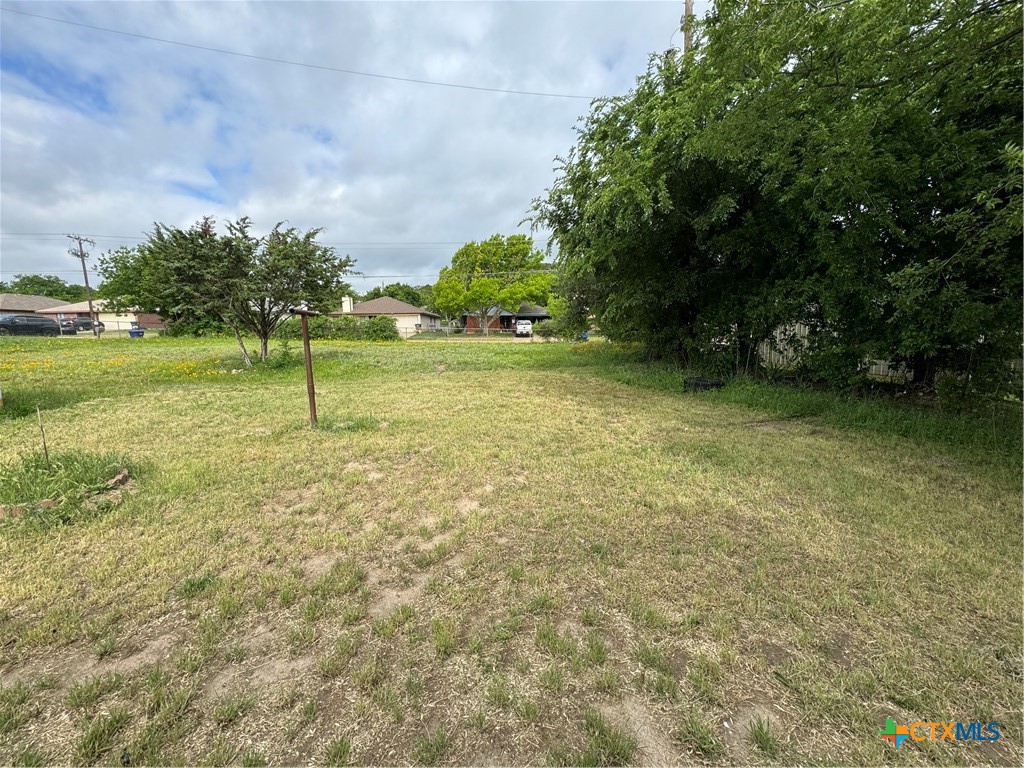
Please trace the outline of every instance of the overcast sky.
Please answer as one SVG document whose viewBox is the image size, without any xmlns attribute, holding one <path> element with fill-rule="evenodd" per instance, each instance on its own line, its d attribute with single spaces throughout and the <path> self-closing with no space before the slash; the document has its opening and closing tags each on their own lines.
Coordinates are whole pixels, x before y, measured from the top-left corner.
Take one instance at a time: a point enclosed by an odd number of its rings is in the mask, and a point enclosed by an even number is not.
<svg viewBox="0 0 1024 768">
<path fill-rule="evenodd" d="M 62 234 L 83 233 L 95 237 L 94 255 L 143 240 L 155 221 L 186 227 L 207 213 L 223 220 L 249 215 L 260 234 L 282 219 L 301 229 L 323 227 L 322 241 L 357 259 L 357 269 L 372 277 L 352 281 L 360 292 L 382 282 L 429 283 L 463 242 L 529 230 L 518 222 L 554 179 L 554 156 L 569 151 L 578 119 L 589 111 L 589 100 L 449 87 L 331 71 L 337 69 L 492 89 L 589 97 L 625 94 L 646 67 L 649 54 L 682 44 L 678 28 L 683 2 L 369 2 L 0 2 L 0 24 L 0 281 L 21 273 L 57 274 L 69 281 L 82 282 Z M 249 58 L 201 49 L 197 46 L 247 54 Z M 299 66 L 250 57 L 261 57 L 311 65 Z M 547 232 L 534 235 L 542 248 Z"/>
</svg>

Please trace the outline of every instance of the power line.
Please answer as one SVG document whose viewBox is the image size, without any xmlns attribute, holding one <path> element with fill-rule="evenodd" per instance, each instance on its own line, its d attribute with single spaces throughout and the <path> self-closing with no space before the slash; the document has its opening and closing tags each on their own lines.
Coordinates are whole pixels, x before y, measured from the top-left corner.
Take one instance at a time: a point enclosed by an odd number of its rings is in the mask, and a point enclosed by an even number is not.
<svg viewBox="0 0 1024 768">
<path fill-rule="evenodd" d="M 325 242 L 321 244 L 339 247 L 402 247 L 425 248 L 456 246 L 463 246 L 466 241 L 339 241 Z M 63 239 L 65 235 L 56 233 L 0 233 L 0 239 L 15 239 L 25 241 L 38 241 L 43 242 L 53 239 Z M 86 236 L 96 239 L 104 239 L 145 242 L 149 238 L 138 236 L 87 234 Z"/>
<path fill-rule="evenodd" d="M 161 38 L 52 17 L 0 6 L 0 10 L 38 19 L 70 25 L 113 34 L 127 36 L 170 45 L 174 45 L 249 59 L 359 76 L 426 85 L 515 95 L 570 99 L 592 100 L 600 97 L 592 96 L 526 91 L 486 87 L 436 81 L 381 74 L 255 55 Z"/>
<path fill-rule="evenodd" d="M 389 279 L 435 278 L 439 275 L 440 270 L 430 273 L 398 274 L 345 274 L 345 279 L 378 279 L 385 278 Z M 16 270 L 0 270 L 0 275 L 46 275 L 79 274 L 81 270 Z M 541 269 L 485 272 L 477 273 L 477 276 L 485 277 L 500 276 L 515 274 L 545 274 L 556 273 L 556 269 Z M 95 265 L 88 265 L 93 272 L 97 271 Z"/>
</svg>

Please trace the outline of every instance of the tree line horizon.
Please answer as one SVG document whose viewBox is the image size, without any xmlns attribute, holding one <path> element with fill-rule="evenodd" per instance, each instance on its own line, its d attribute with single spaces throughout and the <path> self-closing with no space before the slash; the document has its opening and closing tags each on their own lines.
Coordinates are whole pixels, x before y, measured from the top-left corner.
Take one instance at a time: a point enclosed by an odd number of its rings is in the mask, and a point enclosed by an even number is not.
<svg viewBox="0 0 1024 768">
<path fill-rule="evenodd" d="M 759 373 L 763 345 L 792 354 L 792 369 L 803 379 L 837 389 L 859 388 L 867 379 L 866 360 L 883 360 L 910 371 L 914 384 L 966 397 L 1020 395 L 1011 362 L 1021 359 L 1022 264 L 1021 27 L 1018 3 L 1007 0 L 855 0 L 826 4 L 760 4 L 720 0 L 706 18 L 693 21 L 694 47 L 654 56 L 628 95 L 596 100 L 577 128 L 577 144 L 557 160 L 557 179 L 532 205 L 526 221 L 553 234 L 555 274 L 541 270 L 545 257 L 527 234 L 500 235 L 461 246 L 430 287 L 397 283 L 368 290 L 363 301 L 387 295 L 451 318 L 475 314 L 486 333 L 488 313 L 528 302 L 548 305 L 559 335 L 571 337 L 595 325 L 609 340 L 640 343 L 649 355 L 717 374 Z M 160 308 L 179 324 L 216 317 L 240 338 L 243 330 L 260 338 L 260 358 L 287 301 L 318 308 L 339 300 L 355 262 L 316 242 L 319 228 L 303 233 L 278 225 L 263 239 L 253 236 L 248 218 L 228 223 L 228 234 L 218 235 L 209 216 L 186 230 L 157 225 L 147 244 L 108 253 L 101 261 L 102 294 L 123 304 Z"/>
</svg>

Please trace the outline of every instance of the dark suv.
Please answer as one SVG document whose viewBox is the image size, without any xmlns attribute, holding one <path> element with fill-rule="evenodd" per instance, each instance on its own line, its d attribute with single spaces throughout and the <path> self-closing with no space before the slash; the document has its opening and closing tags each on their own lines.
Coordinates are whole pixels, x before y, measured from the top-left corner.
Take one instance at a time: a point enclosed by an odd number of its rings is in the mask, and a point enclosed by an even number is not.
<svg viewBox="0 0 1024 768">
<path fill-rule="evenodd" d="M 0 336 L 15 335 L 38 335 L 54 337 L 60 335 L 60 325 L 54 320 L 41 316 L 13 315 L 0 315 Z"/>
</svg>

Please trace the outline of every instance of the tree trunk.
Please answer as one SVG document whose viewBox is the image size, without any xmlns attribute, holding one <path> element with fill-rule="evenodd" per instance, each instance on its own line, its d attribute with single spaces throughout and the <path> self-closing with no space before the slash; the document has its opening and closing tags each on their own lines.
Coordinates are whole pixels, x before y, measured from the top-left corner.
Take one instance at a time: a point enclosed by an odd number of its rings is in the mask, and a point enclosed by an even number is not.
<svg viewBox="0 0 1024 768">
<path fill-rule="evenodd" d="M 238 329 L 235 325 L 231 325 L 232 329 L 236 337 L 237 342 L 240 348 L 244 364 L 250 368 L 253 366 L 251 359 Z"/>
<path fill-rule="evenodd" d="M 480 318 L 480 322 L 483 336 L 489 336 L 488 313 L 486 309 L 481 312 L 477 314 Z"/>
<path fill-rule="evenodd" d="M 260 338 L 260 360 L 265 361 L 268 356 L 268 350 L 269 338 L 264 336 Z"/>
<path fill-rule="evenodd" d="M 910 363 L 912 370 L 912 387 L 934 389 L 935 372 L 933 360 L 925 356 L 925 354 L 920 352 L 914 354 L 911 358 Z"/>
</svg>

